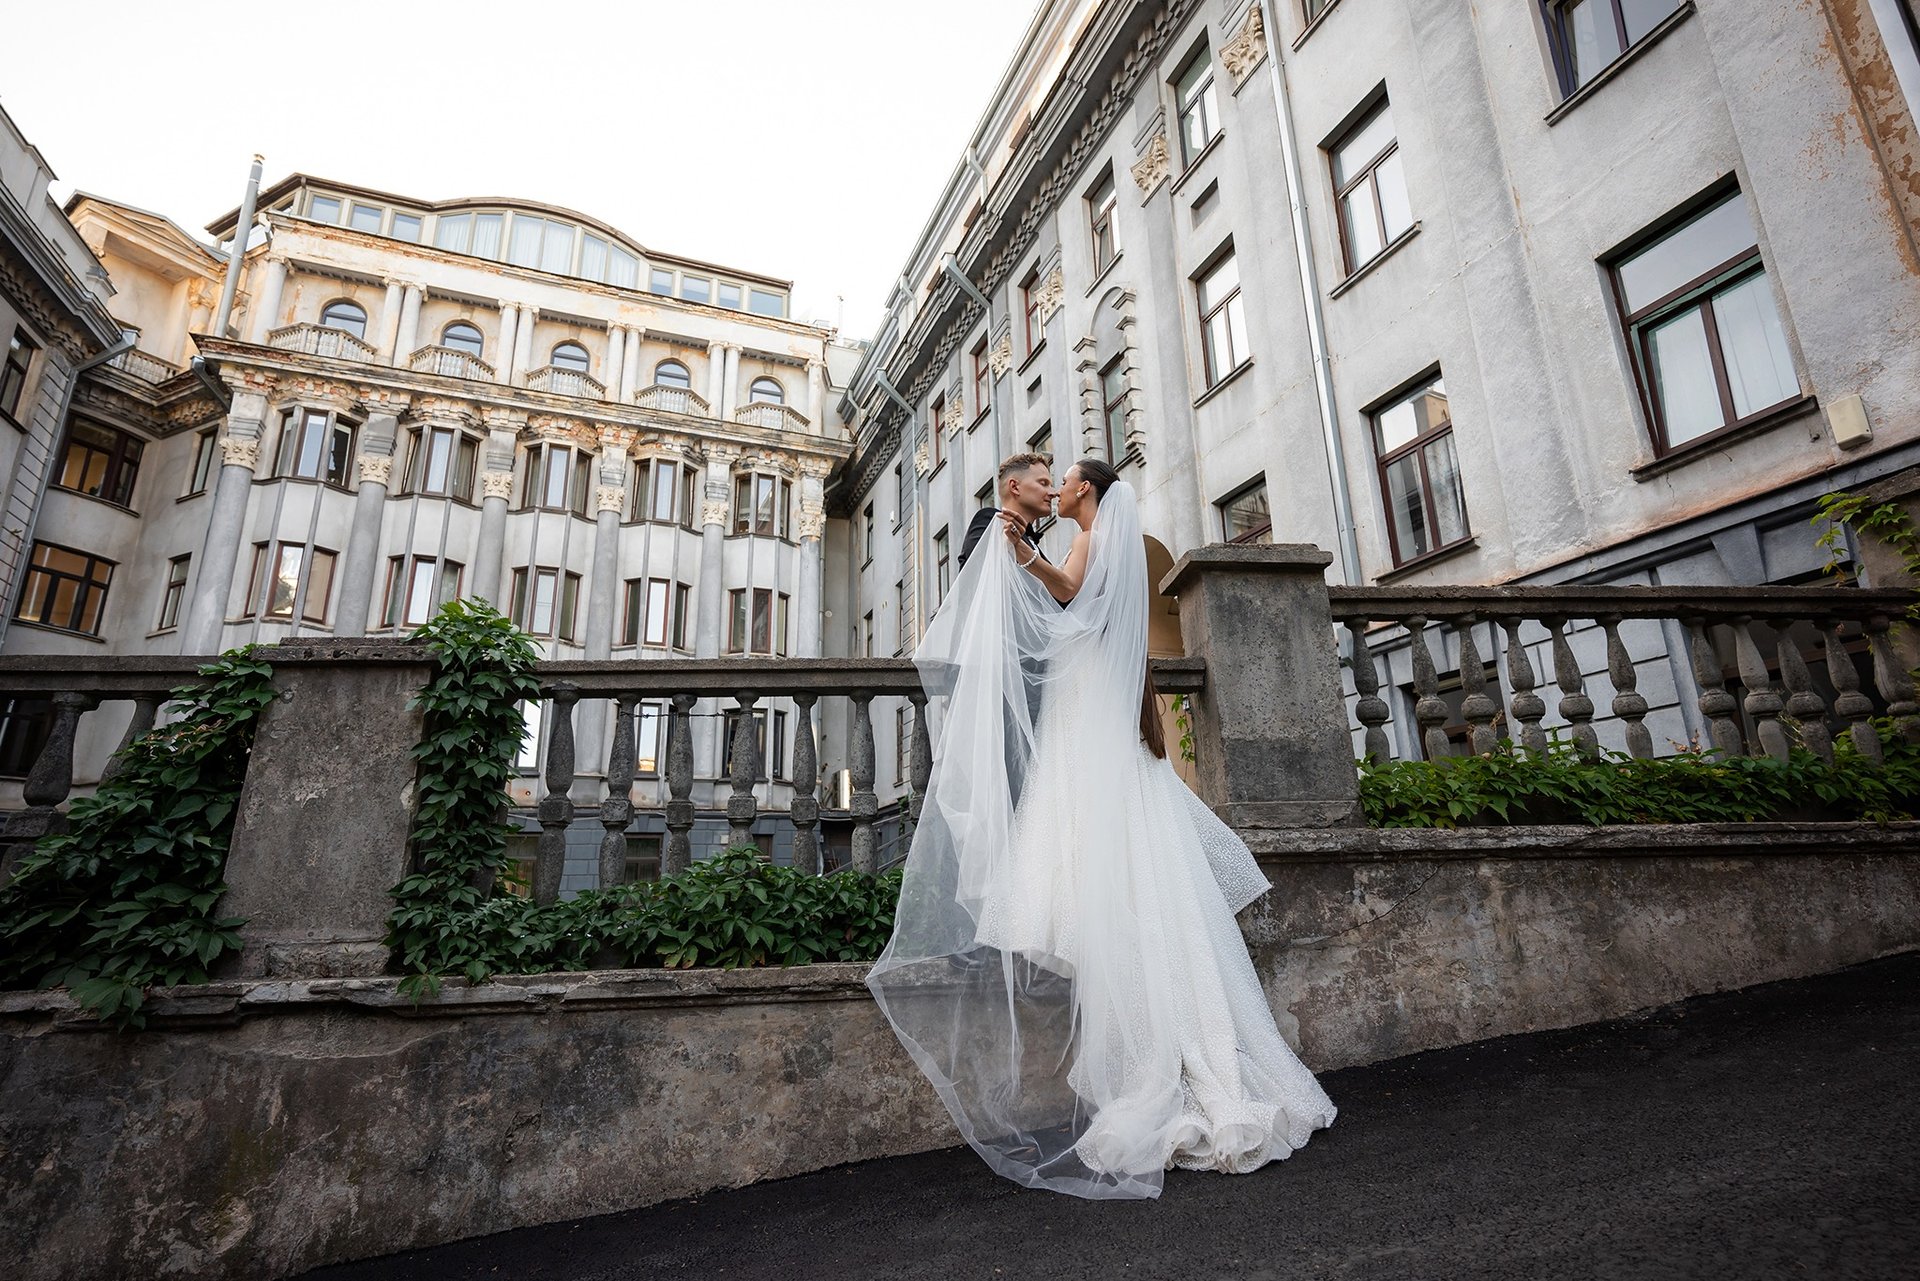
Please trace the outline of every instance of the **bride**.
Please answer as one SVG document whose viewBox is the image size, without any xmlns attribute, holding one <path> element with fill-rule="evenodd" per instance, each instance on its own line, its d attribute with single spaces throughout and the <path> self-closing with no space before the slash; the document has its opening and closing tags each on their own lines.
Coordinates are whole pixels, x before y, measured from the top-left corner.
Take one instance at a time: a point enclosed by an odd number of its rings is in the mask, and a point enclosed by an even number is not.
<svg viewBox="0 0 1920 1281">
<path fill-rule="evenodd" d="M 1243 842 L 1188 789 L 1167 761 L 1146 668 L 1149 586 L 1134 490 L 1105 462 L 1088 458 L 1068 469 L 1059 491 L 1059 515 L 1080 525 L 1064 563 L 1054 568 L 1025 540 L 1019 515 L 1002 512 L 1006 535 L 969 559 L 914 655 L 934 713 L 935 763 L 908 857 L 893 937 L 866 982 L 905 1047 L 939 1093 L 964 1138 L 997 1172 L 1020 1183 L 1089 1198 L 1156 1197 L 1169 1167 L 1242 1173 L 1288 1155 L 1336 1116 L 1330 1099 L 1279 1034 L 1234 915 L 1270 886 Z"/>
</svg>

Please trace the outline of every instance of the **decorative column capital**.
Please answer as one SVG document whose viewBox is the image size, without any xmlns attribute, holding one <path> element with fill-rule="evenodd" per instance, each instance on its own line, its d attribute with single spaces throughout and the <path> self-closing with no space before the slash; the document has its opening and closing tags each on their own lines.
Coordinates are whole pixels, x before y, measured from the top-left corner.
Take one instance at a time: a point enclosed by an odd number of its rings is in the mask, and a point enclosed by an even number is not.
<svg viewBox="0 0 1920 1281">
<path fill-rule="evenodd" d="M 1168 177 L 1170 170 L 1170 155 L 1165 132 L 1160 132 L 1153 136 L 1144 154 L 1131 166 L 1130 171 L 1144 198 L 1149 195 Z"/>
<path fill-rule="evenodd" d="M 622 486 L 602 484 L 596 488 L 596 512 L 602 513 L 611 511 L 617 513 L 625 510 L 626 500 L 626 489 Z"/>
<path fill-rule="evenodd" d="M 512 471 L 488 470 L 481 473 L 481 487 L 484 498 L 506 500 L 510 498 L 513 486 L 513 475 Z"/>
<path fill-rule="evenodd" d="M 801 542 L 818 541 L 823 537 L 825 521 L 824 511 L 818 503 L 804 503 L 797 521 L 797 530 Z"/>
<path fill-rule="evenodd" d="M 367 453 L 360 453 L 357 458 L 361 483 L 374 484 L 384 486 L 388 485 L 394 460 L 392 456 Z"/>
<path fill-rule="evenodd" d="M 241 437 L 228 434 L 221 437 L 219 443 L 222 450 L 223 466 L 239 466 L 252 470 L 257 467 L 261 442 L 256 438 Z"/>
<path fill-rule="evenodd" d="M 1062 305 L 1064 294 L 1064 277 L 1061 267 L 1056 265 L 1041 282 L 1035 296 L 1038 318 L 1043 326 L 1051 316 Z"/>
<path fill-rule="evenodd" d="M 1255 3 L 1250 9 L 1240 30 L 1221 50 L 1221 58 L 1237 88 L 1245 82 L 1251 73 L 1267 55 L 1264 34 L 1264 17 L 1261 4 Z"/>
<path fill-rule="evenodd" d="M 701 524 L 724 527 L 728 521 L 730 504 L 725 500 L 709 498 L 703 502 L 701 513 Z"/>
<path fill-rule="evenodd" d="M 993 377 L 997 379 L 1005 375 L 1012 361 L 1011 333 L 1004 332 L 989 354 L 989 362 Z"/>
<path fill-rule="evenodd" d="M 833 460 L 802 455 L 797 464 L 798 471 L 804 477 L 822 481 L 831 474 L 835 465 Z"/>
</svg>

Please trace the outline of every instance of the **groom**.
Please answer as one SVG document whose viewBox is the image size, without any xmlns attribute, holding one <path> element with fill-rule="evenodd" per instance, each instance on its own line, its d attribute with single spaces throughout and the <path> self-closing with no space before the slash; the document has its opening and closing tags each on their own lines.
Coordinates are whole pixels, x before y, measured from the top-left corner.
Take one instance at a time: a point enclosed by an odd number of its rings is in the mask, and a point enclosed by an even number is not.
<svg viewBox="0 0 1920 1281">
<path fill-rule="evenodd" d="M 985 507 L 975 514 L 965 535 L 959 555 L 959 565 L 963 568 L 983 534 L 992 526 L 1002 510 L 1019 520 L 1023 538 L 1039 552 L 1039 538 L 1034 524 L 1050 515 L 1055 489 L 1051 473 L 1051 461 L 1046 455 L 1030 452 L 1008 456 L 998 468 L 998 491 L 1003 508 Z"/>
</svg>

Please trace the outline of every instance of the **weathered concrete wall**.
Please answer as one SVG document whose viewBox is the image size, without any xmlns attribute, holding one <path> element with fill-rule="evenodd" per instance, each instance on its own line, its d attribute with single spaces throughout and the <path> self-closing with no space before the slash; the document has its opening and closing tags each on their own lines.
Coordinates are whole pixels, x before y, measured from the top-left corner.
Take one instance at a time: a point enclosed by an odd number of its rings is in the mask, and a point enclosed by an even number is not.
<svg viewBox="0 0 1920 1281">
<path fill-rule="evenodd" d="M 620 972 L 515 979 L 471 990 L 455 984 L 417 1008 L 395 995 L 393 979 L 227 983 L 162 1000 L 153 1030 L 121 1036 L 74 1019 L 63 996 L 0 995 L 0 1252 L 19 1281 L 137 1276 L 276 1277 L 334 1261 L 633 1206 L 860 1159 L 936 1148 L 956 1141 L 945 1113 L 867 998 L 861 964 L 766 972 Z M 1827 970 L 1920 944 L 1920 824 L 1467 832 L 1249 831 L 1276 886 L 1242 920 L 1286 1034 L 1316 1071 L 1527 1029 L 1575 1024 L 1706 992 Z"/>
</svg>

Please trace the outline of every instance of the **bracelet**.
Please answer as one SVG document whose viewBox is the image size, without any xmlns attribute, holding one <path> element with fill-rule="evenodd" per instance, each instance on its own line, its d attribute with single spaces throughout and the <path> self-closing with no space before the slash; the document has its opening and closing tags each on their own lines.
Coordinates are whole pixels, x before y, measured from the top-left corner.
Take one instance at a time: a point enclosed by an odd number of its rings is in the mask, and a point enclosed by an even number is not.
<svg viewBox="0 0 1920 1281">
<path fill-rule="evenodd" d="M 1024 569 L 1030 566 L 1039 556 L 1039 550 L 1037 547 L 1033 549 L 1033 555 L 1024 561 L 1016 561 L 1018 567 Z"/>
</svg>

